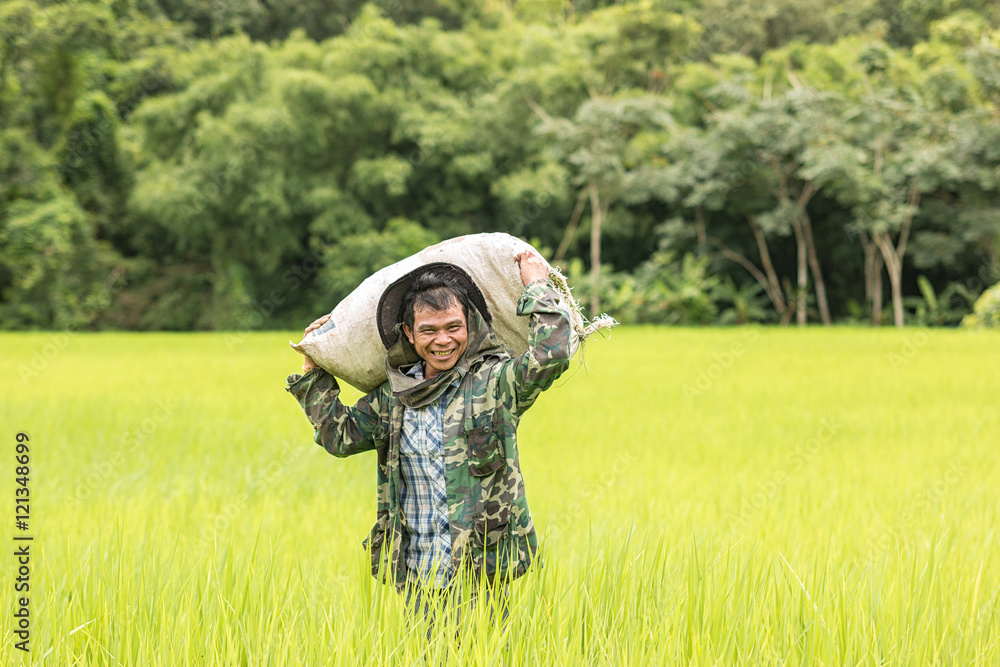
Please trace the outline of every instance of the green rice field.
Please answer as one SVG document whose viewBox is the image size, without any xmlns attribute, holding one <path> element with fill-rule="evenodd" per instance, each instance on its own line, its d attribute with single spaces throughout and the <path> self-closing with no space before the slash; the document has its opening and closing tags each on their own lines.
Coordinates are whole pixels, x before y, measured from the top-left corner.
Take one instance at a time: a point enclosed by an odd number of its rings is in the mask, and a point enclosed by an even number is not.
<svg viewBox="0 0 1000 667">
<path fill-rule="evenodd" d="M 1000 665 L 1000 334 L 950 330 L 621 328 L 588 344 L 584 357 L 526 414 L 519 431 L 521 466 L 541 544 L 541 562 L 511 587 L 510 621 L 498 625 L 480 604 L 459 623 L 444 615 L 427 640 L 424 628 L 408 620 L 400 595 L 371 578 L 360 544 L 375 515 L 375 455 L 336 460 L 312 442 L 312 429 L 283 384 L 301 358 L 286 346 L 295 333 L 213 334 L 0 334 L 0 414 L 3 441 L 0 492 L 8 509 L 0 558 L 1 664 L 17 665 L 721 665 Z M 30 510 L 27 531 L 16 528 L 17 438 L 28 435 Z M 17 649 L 19 597 L 29 596 L 30 640 L 27 652 Z M 30 544 L 30 590 L 15 592 L 20 569 L 15 550 Z"/>
</svg>

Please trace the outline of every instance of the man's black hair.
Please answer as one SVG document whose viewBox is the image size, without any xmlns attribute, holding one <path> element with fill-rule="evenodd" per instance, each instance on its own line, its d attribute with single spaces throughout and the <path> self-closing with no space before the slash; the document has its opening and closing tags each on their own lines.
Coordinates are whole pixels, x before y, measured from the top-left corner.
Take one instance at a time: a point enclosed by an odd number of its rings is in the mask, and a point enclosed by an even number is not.
<svg viewBox="0 0 1000 667">
<path fill-rule="evenodd" d="M 469 312 L 474 308 L 465 289 L 454 277 L 443 271 L 431 270 L 418 276 L 411 284 L 404 295 L 400 307 L 399 320 L 412 330 L 414 323 L 415 310 L 419 306 L 425 307 L 435 311 L 445 311 L 456 302 L 461 305 L 468 325 Z"/>
</svg>

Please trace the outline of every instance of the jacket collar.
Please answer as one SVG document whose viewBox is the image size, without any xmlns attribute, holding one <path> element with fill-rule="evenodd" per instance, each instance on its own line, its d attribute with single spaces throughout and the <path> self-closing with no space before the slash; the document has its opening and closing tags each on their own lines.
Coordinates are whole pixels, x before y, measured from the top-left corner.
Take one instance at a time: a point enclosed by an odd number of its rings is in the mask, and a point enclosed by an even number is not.
<svg viewBox="0 0 1000 667">
<path fill-rule="evenodd" d="M 429 404 L 438 399 L 447 387 L 462 380 L 469 372 L 474 370 L 486 357 L 509 358 L 506 349 L 476 309 L 472 307 L 467 317 L 468 341 L 466 350 L 453 367 L 429 379 L 419 380 L 405 373 L 415 364 L 424 363 L 401 330 L 402 324 L 396 324 L 397 341 L 386 353 L 386 370 L 392 393 L 407 407 L 418 408 Z"/>
</svg>

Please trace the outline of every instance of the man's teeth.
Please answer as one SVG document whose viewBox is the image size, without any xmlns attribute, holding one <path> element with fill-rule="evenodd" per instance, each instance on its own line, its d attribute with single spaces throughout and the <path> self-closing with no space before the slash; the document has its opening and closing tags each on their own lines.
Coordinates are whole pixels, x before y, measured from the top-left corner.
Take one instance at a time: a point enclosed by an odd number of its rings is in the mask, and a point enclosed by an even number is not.
<svg viewBox="0 0 1000 667">
<path fill-rule="evenodd" d="M 446 351 L 448 352 L 433 352 L 434 355 L 440 357 L 444 357 L 449 356 L 452 352 L 450 351 Z"/>
</svg>

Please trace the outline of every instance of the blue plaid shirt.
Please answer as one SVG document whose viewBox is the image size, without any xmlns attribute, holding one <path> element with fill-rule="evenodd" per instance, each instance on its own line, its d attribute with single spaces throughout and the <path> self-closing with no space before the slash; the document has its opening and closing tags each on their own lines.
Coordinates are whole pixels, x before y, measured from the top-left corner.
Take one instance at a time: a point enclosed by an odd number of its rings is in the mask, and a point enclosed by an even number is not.
<svg viewBox="0 0 1000 667">
<path fill-rule="evenodd" d="M 458 379 L 436 401 L 421 408 L 405 408 L 400 449 L 400 467 L 403 483 L 400 489 L 400 505 L 406 519 L 409 543 L 404 556 L 407 567 L 418 573 L 422 580 L 428 581 L 434 571 L 434 584 L 440 587 L 447 583 L 452 575 L 451 555 L 452 551 L 445 471 L 443 426 L 445 409 L 458 383 Z M 424 380 L 422 363 L 417 363 L 406 374 L 420 380 Z"/>
</svg>

